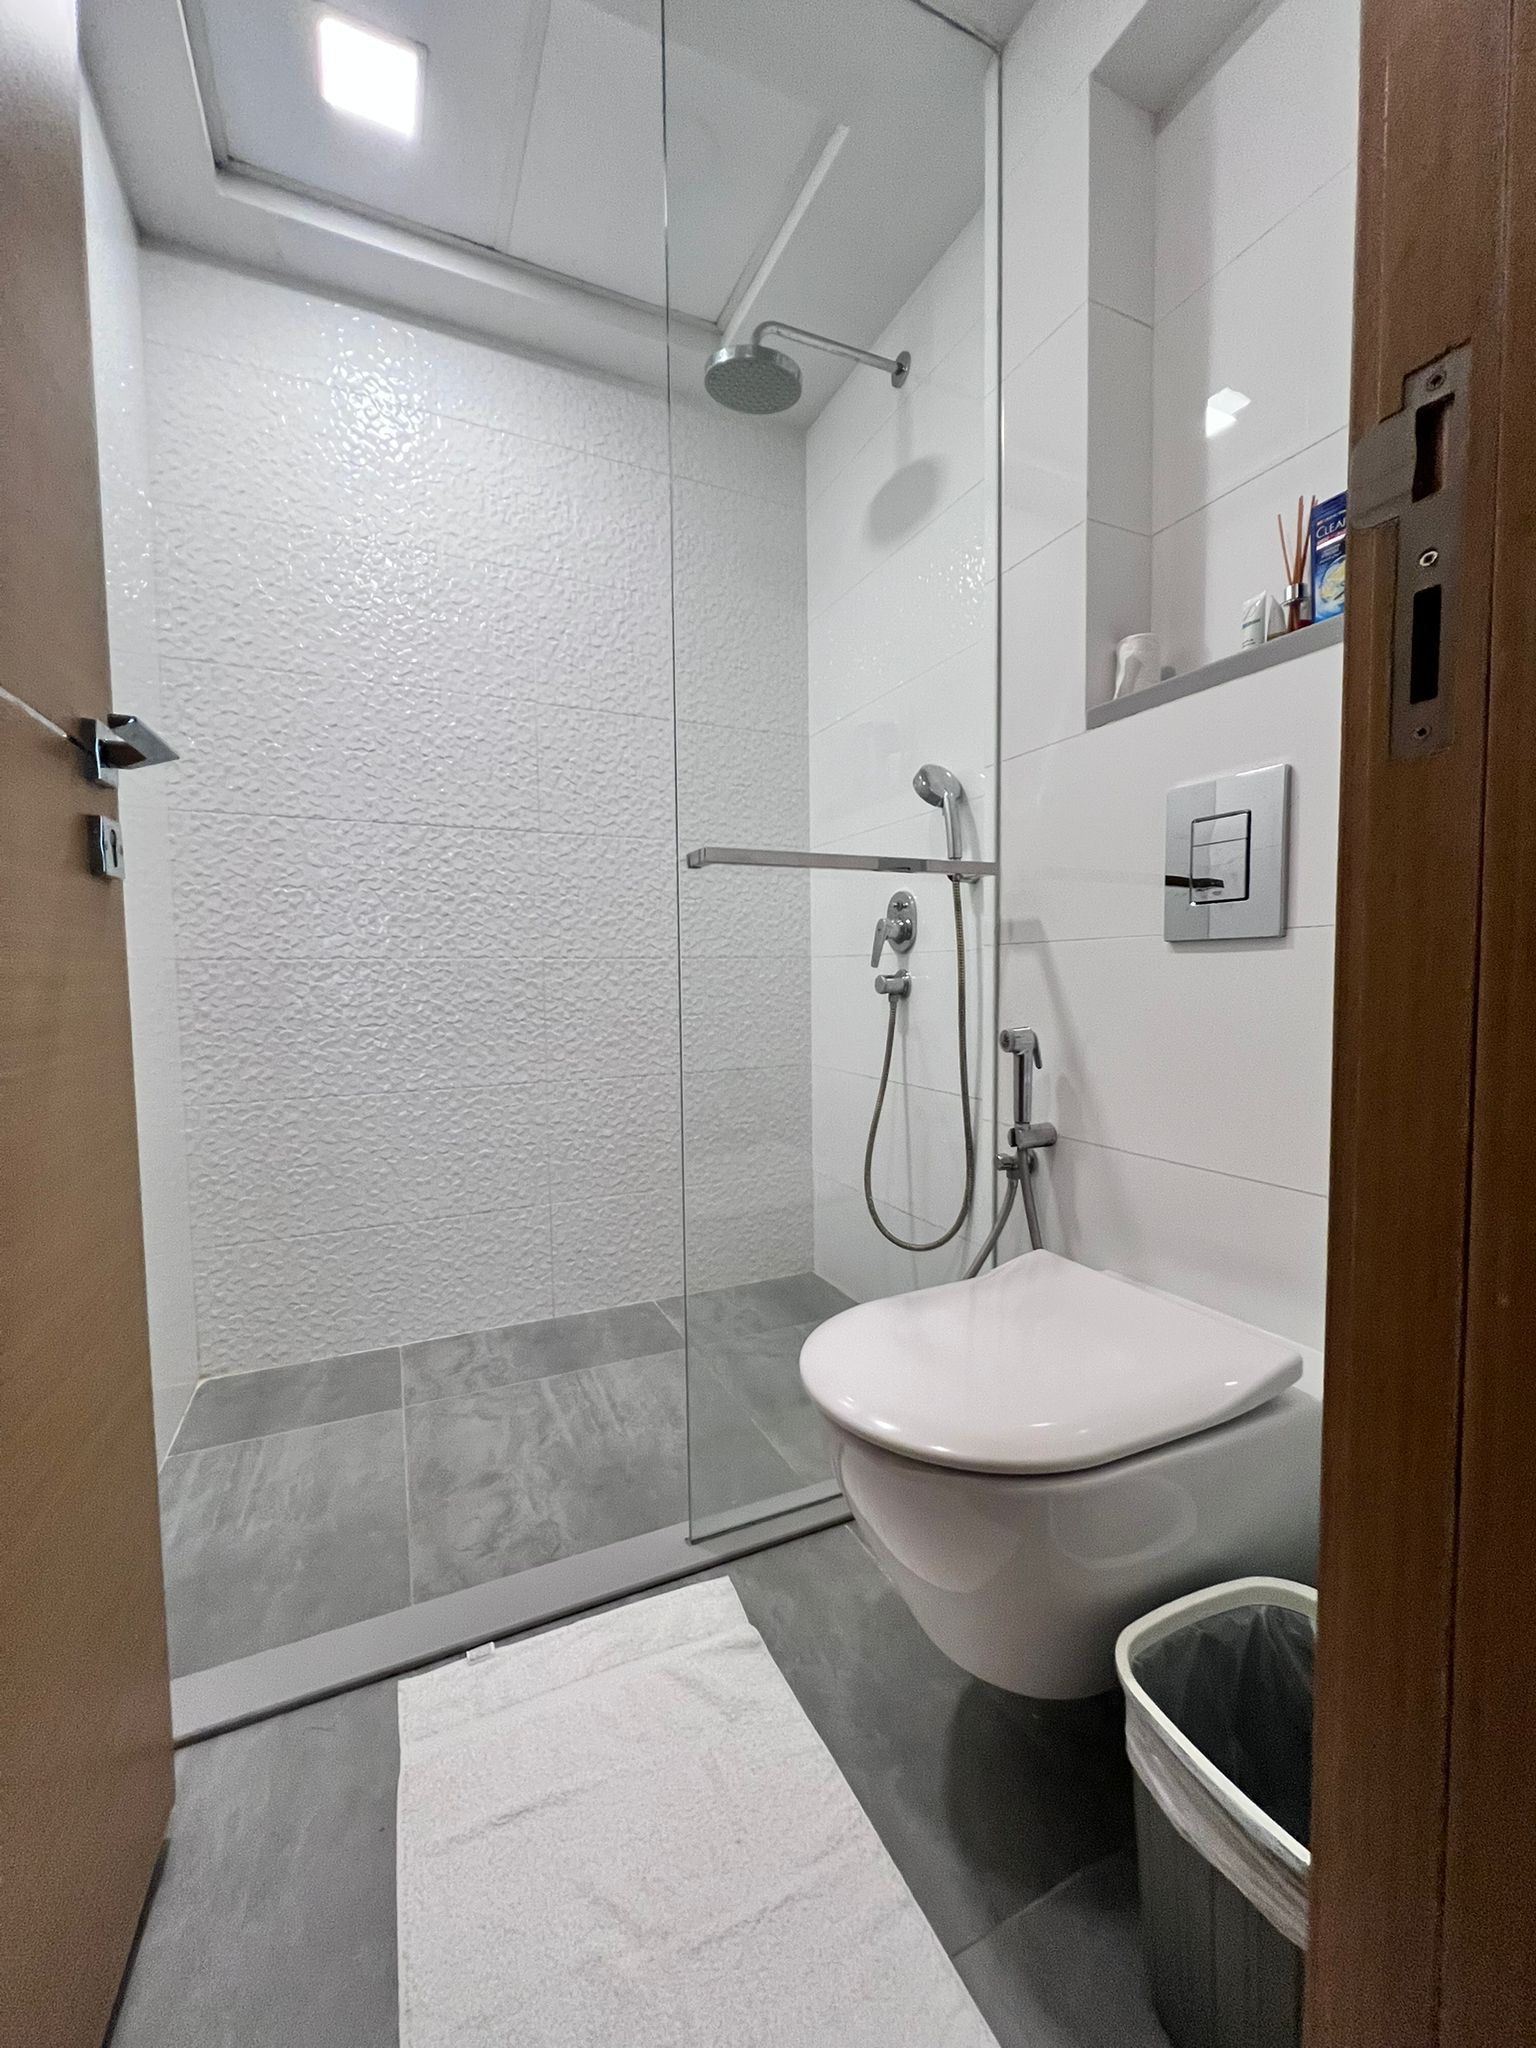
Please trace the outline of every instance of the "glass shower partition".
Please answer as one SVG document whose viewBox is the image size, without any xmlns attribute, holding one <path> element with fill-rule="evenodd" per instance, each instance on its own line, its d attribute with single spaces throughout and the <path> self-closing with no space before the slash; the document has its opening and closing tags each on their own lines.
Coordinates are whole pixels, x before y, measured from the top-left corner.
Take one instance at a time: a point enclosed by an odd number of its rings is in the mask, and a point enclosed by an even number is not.
<svg viewBox="0 0 1536 2048">
<path fill-rule="evenodd" d="M 831 1496 L 836 1484 L 830 1437 L 799 1383 L 799 1352 L 809 1331 L 852 1303 L 961 1277 L 993 1219 L 999 450 L 997 60 L 989 47 L 911 0 L 784 0 L 771 11 L 667 0 L 664 35 L 669 360 L 690 1525 L 700 1537 Z"/>
</svg>

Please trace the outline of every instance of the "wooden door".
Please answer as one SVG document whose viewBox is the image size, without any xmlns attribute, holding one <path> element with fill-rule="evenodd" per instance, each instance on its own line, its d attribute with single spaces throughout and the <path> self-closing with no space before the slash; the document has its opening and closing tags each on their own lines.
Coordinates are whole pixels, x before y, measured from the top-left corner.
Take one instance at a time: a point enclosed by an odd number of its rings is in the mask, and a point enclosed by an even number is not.
<svg viewBox="0 0 1536 2048">
<path fill-rule="evenodd" d="M 1415 758 L 1394 747 L 1389 697 L 1398 560 L 1393 527 L 1352 536 L 1346 672 L 1322 1566 L 1308 2028 L 1310 2048 L 1528 2048 L 1536 2039 L 1536 1959 L 1529 1868 L 1536 1799 L 1530 1764 L 1536 1678 L 1536 946 L 1536 426 L 1530 388 L 1536 352 L 1536 0 L 1365 0 L 1353 438 L 1399 410 L 1406 378 L 1468 345 L 1466 503 L 1457 616 L 1445 653 L 1440 748 Z"/>
<path fill-rule="evenodd" d="M 87 814 L 114 809 L 113 796 L 85 782 L 73 722 L 110 708 L 84 253 L 74 11 L 70 0 L 0 0 L 0 691 L 0 987 L 0 2043 L 5 2048 L 95 2048 L 103 2037 L 173 1798 L 167 1681 L 121 887 L 92 875 L 86 857 Z"/>
</svg>

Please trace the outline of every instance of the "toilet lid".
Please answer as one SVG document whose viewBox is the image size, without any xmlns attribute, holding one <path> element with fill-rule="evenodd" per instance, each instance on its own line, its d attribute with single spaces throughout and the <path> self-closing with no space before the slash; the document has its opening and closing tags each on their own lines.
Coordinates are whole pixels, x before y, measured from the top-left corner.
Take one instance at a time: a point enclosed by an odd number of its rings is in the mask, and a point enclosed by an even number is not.
<svg viewBox="0 0 1536 2048">
<path fill-rule="evenodd" d="M 989 1472 L 1043 1474 L 1095 1467 L 1228 1421 L 1267 1402 L 1300 1377 L 1303 1359 L 1295 1345 L 1214 1311 L 1036 1250 L 980 1278 L 863 1304 L 835 1316 L 811 1334 L 801 1351 L 801 1379 L 818 1408 L 845 1431 L 922 1462 Z"/>
</svg>

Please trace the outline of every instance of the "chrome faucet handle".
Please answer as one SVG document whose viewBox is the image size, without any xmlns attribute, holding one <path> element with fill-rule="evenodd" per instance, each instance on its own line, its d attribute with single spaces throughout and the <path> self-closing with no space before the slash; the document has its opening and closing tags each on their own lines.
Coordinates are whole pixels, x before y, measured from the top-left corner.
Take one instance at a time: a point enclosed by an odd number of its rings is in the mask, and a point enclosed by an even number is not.
<svg viewBox="0 0 1536 2048">
<path fill-rule="evenodd" d="M 910 951 L 915 941 L 917 929 L 917 906 L 915 897 L 908 890 L 897 890 L 889 900 L 886 912 L 876 923 L 870 963 L 872 969 L 879 968 L 882 951 L 887 943 L 897 955 Z"/>
</svg>

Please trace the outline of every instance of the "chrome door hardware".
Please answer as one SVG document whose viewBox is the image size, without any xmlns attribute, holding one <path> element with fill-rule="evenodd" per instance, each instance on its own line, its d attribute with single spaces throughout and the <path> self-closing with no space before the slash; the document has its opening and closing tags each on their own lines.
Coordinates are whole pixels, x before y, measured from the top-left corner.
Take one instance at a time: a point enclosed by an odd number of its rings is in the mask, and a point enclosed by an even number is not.
<svg viewBox="0 0 1536 2048">
<path fill-rule="evenodd" d="M 886 913 L 876 924 L 870 960 L 871 969 L 879 967 L 884 947 L 889 945 L 893 952 L 900 954 L 910 951 L 915 942 L 917 929 L 917 903 L 911 892 L 901 890 L 893 893 L 889 900 Z"/>
<path fill-rule="evenodd" d="M 1390 752 L 1395 759 L 1413 759 L 1436 753 L 1449 742 L 1451 727 L 1450 693 L 1465 502 L 1471 349 L 1464 345 L 1412 374 L 1405 382 L 1403 409 L 1368 431 L 1357 445 L 1350 464 L 1349 515 L 1352 526 L 1366 530 L 1395 521 L 1398 529 L 1390 706 Z"/>
<path fill-rule="evenodd" d="M 1281 937 L 1286 929 L 1290 767 L 1278 764 L 1175 787 L 1168 795 L 1165 838 L 1164 937 L 1171 942 Z"/>
<path fill-rule="evenodd" d="M 92 873 L 106 879 L 122 879 L 125 866 L 122 828 L 116 820 L 97 815 L 87 817 L 89 865 Z"/>
<path fill-rule="evenodd" d="M 131 714 L 112 713 L 106 721 L 90 718 L 80 720 L 78 739 L 85 756 L 85 777 L 96 787 L 117 787 L 121 769 L 162 764 L 178 760 L 179 754 L 142 721 Z"/>
</svg>

